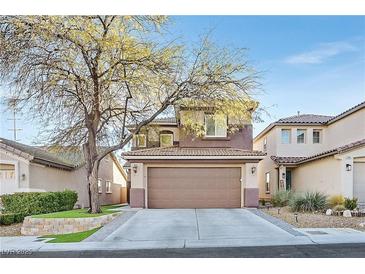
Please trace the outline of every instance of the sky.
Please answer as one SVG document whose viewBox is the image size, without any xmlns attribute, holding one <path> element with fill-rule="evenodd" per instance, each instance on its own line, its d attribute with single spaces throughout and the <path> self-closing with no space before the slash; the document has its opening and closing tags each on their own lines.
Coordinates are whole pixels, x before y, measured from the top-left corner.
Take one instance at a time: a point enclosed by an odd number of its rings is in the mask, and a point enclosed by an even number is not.
<svg viewBox="0 0 365 274">
<path fill-rule="evenodd" d="M 268 113 L 260 117 L 265 121 L 261 123 L 254 123 L 254 137 L 270 123 L 284 117 L 296 115 L 298 111 L 303 114 L 312 114 L 335 115 L 340 113 L 365 100 L 365 16 L 193 16 L 173 16 L 169 30 L 171 35 L 176 37 L 188 47 L 196 42 L 209 31 L 212 40 L 218 45 L 224 47 L 248 48 L 247 57 L 249 62 L 260 74 L 261 89 L 255 98 Z M 18 134 L 20 142 L 31 144 L 37 135 L 38 128 L 36 123 L 27 120 L 24 114 L 17 123 L 22 130 Z M 8 118 L 12 118 L 10 113 L 4 113 L 4 107 L 1 106 L 1 119 L 0 136 L 11 139 L 13 133 L 7 130 L 13 126 Z"/>
</svg>

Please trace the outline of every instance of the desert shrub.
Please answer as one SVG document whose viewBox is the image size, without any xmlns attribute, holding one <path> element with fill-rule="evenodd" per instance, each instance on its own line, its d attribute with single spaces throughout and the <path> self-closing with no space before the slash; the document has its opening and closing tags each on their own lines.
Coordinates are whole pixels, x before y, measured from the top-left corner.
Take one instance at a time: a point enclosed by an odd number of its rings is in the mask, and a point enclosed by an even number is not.
<svg viewBox="0 0 365 274">
<path fill-rule="evenodd" d="M 11 194 L 2 195 L 1 198 L 4 209 L 3 212 L 6 213 L 13 213 L 20 214 L 15 218 L 19 219 L 23 219 L 25 216 L 48 213 L 73 209 L 74 206 L 77 200 L 77 193 L 74 191 L 68 190 L 60 192 L 26 192 Z"/>
<path fill-rule="evenodd" d="M 14 223 L 14 214 L 10 213 L 5 213 L 7 214 L 1 214 L 0 217 L 0 224 L 3 225 L 9 225 L 13 223 Z"/>
<path fill-rule="evenodd" d="M 346 210 L 346 207 L 343 205 L 336 205 L 333 209 L 333 211 L 338 212 Z"/>
<path fill-rule="evenodd" d="M 293 195 L 289 201 L 289 205 L 292 211 L 309 211 L 311 212 L 325 209 L 327 202 L 326 203 L 327 196 L 319 192 L 307 192 L 303 195 Z"/>
<path fill-rule="evenodd" d="M 276 207 L 283 207 L 288 205 L 290 199 L 293 194 L 291 191 L 278 191 L 272 196 L 271 201 L 273 206 Z"/>
<path fill-rule="evenodd" d="M 331 208 L 332 208 L 338 205 L 344 205 L 345 199 L 342 195 L 333 195 L 335 196 L 331 196 L 328 200 L 328 203 Z"/>
<path fill-rule="evenodd" d="M 351 210 L 353 210 L 357 208 L 357 204 L 358 200 L 357 198 L 349 199 L 351 198 L 345 198 L 344 205 L 345 208 Z"/>
</svg>

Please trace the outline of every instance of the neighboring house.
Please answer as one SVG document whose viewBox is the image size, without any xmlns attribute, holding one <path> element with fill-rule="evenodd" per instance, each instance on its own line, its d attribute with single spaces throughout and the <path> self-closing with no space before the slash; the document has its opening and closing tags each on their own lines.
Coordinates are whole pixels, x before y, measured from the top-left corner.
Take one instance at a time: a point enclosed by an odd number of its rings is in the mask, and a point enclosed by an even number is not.
<svg viewBox="0 0 365 274">
<path fill-rule="evenodd" d="M 260 199 L 270 199 L 271 194 L 279 190 L 291 189 L 298 192 L 313 191 L 319 191 L 329 195 L 341 194 L 347 197 L 357 197 L 361 203 L 365 203 L 365 101 L 334 117 L 321 115 L 303 114 L 281 119 L 271 124 L 254 138 L 254 149 L 262 150 L 268 154 L 259 165 L 259 175 Z"/>
<path fill-rule="evenodd" d="M 0 194 L 8 194 L 17 192 L 56 191 L 61 191 L 65 189 L 75 190 L 78 194 L 77 206 L 82 207 L 89 207 L 88 187 L 85 166 L 82 159 L 82 152 L 76 148 L 67 150 L 35 147 L 23 144 L 2 138 L 0 138 Z M 99 173 L 100 200 L 102 204 L 108 204 L 123 203 L 127 202 L 126 174 L 114 154 L 110 154 L 101 161 Z"/>
<path fill-rule="evenodd" d="M 123 153 L 123 158 L 127 160 L 130 168 L 129 173 L 131 182 L 130 195 L 130 207 L 151 208 L 238 208 L 246 206 L 253 207 L 258 205 L 258 191 L 257 168 L 258 162 L 264 157 L 264 153 L 252 150 L 252 126 L 250 121 L 240 124 L 240 129 L 231 134 L 228 128 L 235 122 L 229 117 L 218 123 L 208 108 L 194 109 L 197 118 L 205 127 L 205 137 L 195 137 L 188 134 L 184 130 L 184 113 L 188 110 L 180 106 L 175 110 L 176 118 L 164 118 L 155 120 L 138 134 L 133 139 L 132 151 Z"/>
</svg>

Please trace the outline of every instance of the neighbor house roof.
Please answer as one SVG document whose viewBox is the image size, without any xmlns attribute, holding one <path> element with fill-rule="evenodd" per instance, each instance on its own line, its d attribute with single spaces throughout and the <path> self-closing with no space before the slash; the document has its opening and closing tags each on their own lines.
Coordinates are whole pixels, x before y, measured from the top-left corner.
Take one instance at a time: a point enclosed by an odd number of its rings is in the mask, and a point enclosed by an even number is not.
<svg viewBox="0 0 365 274">
<path fill-rule="evenodd" d="M 337 121 L 365 107 L 365 101 L 355 106 L 336 116 L 331 116 L 311 114 L 304 114 L 292 116 L 280 119 L 274 122 L 269 125 L 254 138 L 254 141 L 258 139 L 268 132 L 274 127 L 279 125 L 283 126 L 288 125 L 328 125 Z"/>
<path fill-rule="evenodd" d="M 84 160 L 83 153 L 80 147 L 75 146 L 71 147 L 63 146 L 31 146 L 3 138 L 0 138 L 0 148 L 1 148 L 14 154 L 27 159 L 33 162 L 48 166 L 69 170 L 79 167 L 85 163 Z M 113 160 L 125 179 L 126 179 L 126 174 L 115 155 L 112 152 L 110 155 Z M 101 147 L 98 149 L 105 149 L 105 147 Z"/>
<path fill-rule="evenodd" d="M 280 165 L 281 164 L 291 165 L 292 164 L 297 165 L 311 161 L 334 155 L 337 154 L 344 153 L 351 150 L 364 146 L 365 146 L 365 139 L 364 139 L 342 146 L 329 150 L 310 156 L 306 157 L 283 157 L 271 156 L 271 159 L 276 163 Z"/>
<path fill-rule="evenodd" d="M 76 165 L 71 162 L 61 158 L 54 153 L 49 152 L 45 149 L 38 147 L 26 145 L 21 143 L 9 140 L 4 138 L 0 138 L 0 147 L 17 155 L 25 158 L 34 162 L 42 164 L 49 166 L 67 169 L 73 169 Z"/>
<path fill-rule="evenodd" d="M 193 148 L 171 147 L 166 147 L 164 148 L 153 148 L 126 152 L 122 154 L 124 159 L 203 159 L 207 158 L 212 159 L 224 159 L 228 158 L 237 159 L 262 159 L 266 154 L 262 152 L 258 151 L 251 151 L 235 148 Z"/>
</svg>

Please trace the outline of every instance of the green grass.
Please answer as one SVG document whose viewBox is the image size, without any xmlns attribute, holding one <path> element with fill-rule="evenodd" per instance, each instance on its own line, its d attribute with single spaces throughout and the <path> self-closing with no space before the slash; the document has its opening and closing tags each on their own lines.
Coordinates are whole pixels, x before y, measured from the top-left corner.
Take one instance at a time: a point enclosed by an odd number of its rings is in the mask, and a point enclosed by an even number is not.
<svg viewBox="0 0 365 274">
<path fill-rule="evenodd" d="M 63 243 L 80 242 L 90 236 L 101 228 L 102 227 L 99 227 L 94 229 L 86 231 L 74 233 L 65 234 L 55 235 L 47 235 L 39 237 L 37 238 L 55 238 L 46 242 L 48 243 Z"/>
<path fill-rule="evenodd" d="M 56 212 L 52 213 L 36 215 L 31 216 L 34 218 L 84 218 L 101 216 L 114 213 L 117 212 L 112 210 L 113 209 L 120 207 L 120 205 L 107 205 L 101 207 L 102 213 L 92 214 L 88 213 L 88 209 L 77 209 L 73 210 Z"/>
</svg>

